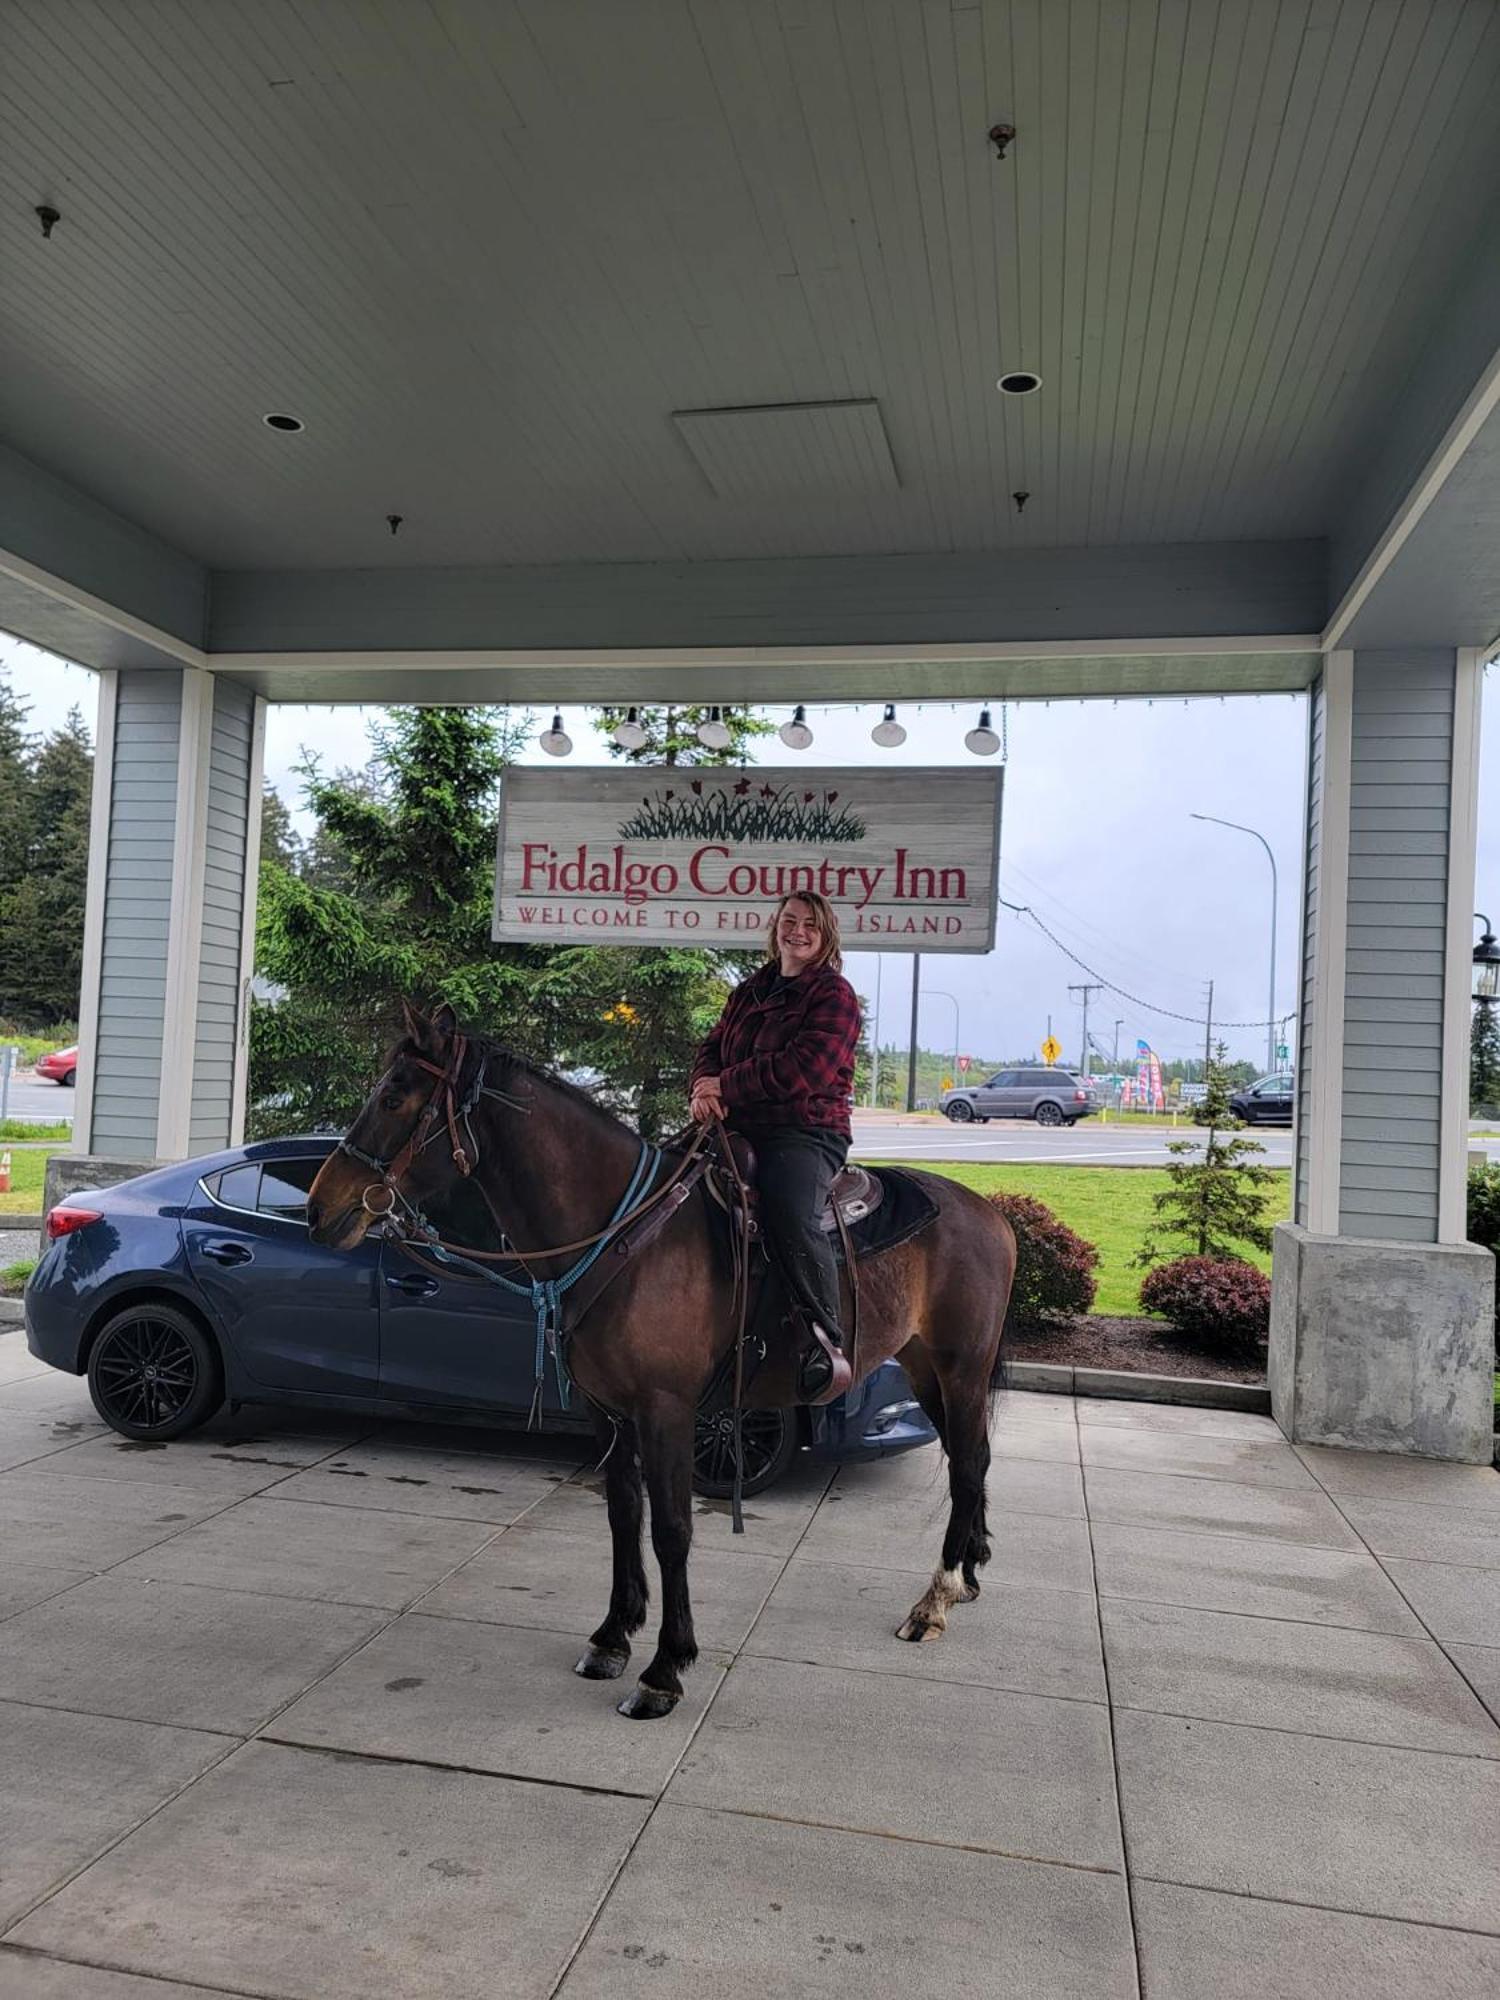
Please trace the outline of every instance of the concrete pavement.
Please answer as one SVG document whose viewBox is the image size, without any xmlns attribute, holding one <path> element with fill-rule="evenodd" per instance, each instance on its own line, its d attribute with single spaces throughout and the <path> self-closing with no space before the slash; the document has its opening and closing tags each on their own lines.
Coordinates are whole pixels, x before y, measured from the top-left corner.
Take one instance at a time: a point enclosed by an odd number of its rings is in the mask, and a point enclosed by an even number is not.
<svg viewBox="0 0 1500 2000">
<path fill-rule="evenodd" d="M 1028 1121 L 1010 1120 L 956 1125 L 943 1118 L 910 1119 L 881 1114 L 855 1113 L 853 1153 L 859 1158 L 941 1162 L 1001 1162 L 1091 1165 L 1152 1166 L 1167 1164 L 1173 1157 L 1166 1149 L 1169 1141 L 1193 1138 L 1196 1129 L 1186 1124 L 1173 1129 L 1166 1120 L 1160 1130 L 1148 1126 L 1104 1123 L 1093 1117 L 1072 1128 L 1041 1128 Z M 1262 1165 L 1288 1168 L 1292 1162 L 1291 1133 L 1284 1128 L 1257 1128 L 1252 1135 L 1263 1148 Z"/>
<path fill-rule="evenodd" d="M 907 1648 L 891 1636 L 934 1561 L 946 1506 L 934 1453 L 838 1472 L 807 1467 L 747 1508 L 749 1533 L 735 1540 L 722 1506 L 700 1502 L 692 1567 L 703 1655 L 675 1717 L 633 1726 L 612 1714 L 620 1688 L 577 1681 L 569 1667 L 604 1604 L 608 1540 L 598 1479 L 549 1442 L 256 1413 L 159 1450 L 133 1449 L 97 1425 L 81 1384 L 38 1367 L 12 1334 L 0 1334 L 0 2000 L 430 2000 L 824 1996 L 988 1996 L 1264 2000 L 1488 1996 L 1500 1978 L 1500 1477 L 1489 1471 L 1289 1447 L 1265 1417 L 1010 1393 L 995 1415 L 994 1557 L 980 1602 L 957 1607 L 940 1642 Z"/>
</svg>

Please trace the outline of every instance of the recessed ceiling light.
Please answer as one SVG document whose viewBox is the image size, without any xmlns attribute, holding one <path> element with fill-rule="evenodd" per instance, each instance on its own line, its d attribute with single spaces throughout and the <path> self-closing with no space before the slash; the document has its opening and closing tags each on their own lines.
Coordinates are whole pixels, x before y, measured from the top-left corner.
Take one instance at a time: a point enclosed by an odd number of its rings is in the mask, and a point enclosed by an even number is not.
<svg viewBox="0 0 1500 2000">
<path fill-rule="evenodd" d="M 269 413 L 263 417 L 264 423 L 274 430 L 285 433 L 299 433 L 305 428 L 301 419 L 285 413 Z"/>
<path fill-rule="evenodd" d="M 998 379 L 997 386 L 1002 393 L 1015 396 L 1022 396 L 1036 392 L 1041 386 L 1041 377 L 1033 371 L 1022 370 L 1007 372 Z"/>
</svg>

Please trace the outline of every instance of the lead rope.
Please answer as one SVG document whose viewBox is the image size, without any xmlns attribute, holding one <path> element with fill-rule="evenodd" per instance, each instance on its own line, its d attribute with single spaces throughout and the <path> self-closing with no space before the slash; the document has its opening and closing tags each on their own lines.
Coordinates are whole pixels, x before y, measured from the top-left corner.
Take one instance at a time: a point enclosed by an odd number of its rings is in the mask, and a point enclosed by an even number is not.
<svg viewBox="0 0 1500 2000">
<path fill-rule="evenodd" d="M 721 1160 L 727 1163 L 738 1197 L 738 1214 L 731 1226 L 731 1308 L 735 1323 L 735 1356 L 733 1402 L 733 1446 L 734 1474 L 731 1499 L 732 1533 L 744 1534 L 743 1503 L 743 1444 L 744 1354 L 748 1316 L 750 1236 L 750 1211 L 748 1190 L 721 1120 L 714 1128 Z"/>
</svg>

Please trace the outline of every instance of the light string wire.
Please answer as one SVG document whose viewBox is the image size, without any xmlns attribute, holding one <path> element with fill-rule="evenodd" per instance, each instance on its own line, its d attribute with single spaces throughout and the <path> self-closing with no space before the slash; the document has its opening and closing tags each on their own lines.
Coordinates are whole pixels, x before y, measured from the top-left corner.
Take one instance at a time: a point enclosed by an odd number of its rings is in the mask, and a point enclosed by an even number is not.
<svg viewBox="0 0 1500 2000">
<path fill-rule="evenodd" d="M 1014 904 L 1003 897 L 998 897 L 999 905 L 1019 915 L 1027 916 L 1059 950 L 1094 981 L 1142 1010 L 1160 1017 L 1201 1027 L 1232 1028 L 1236 1029 L 1265 1028 L 1278 1024 L 1283 1015 L 1275 1022 L 1264 1020 L 1222 1020 L 1199 1017 L 1160 1007 L 1116 984 L 1080 957 L 1055 934 L 1030 906 Z"/>
</svg>

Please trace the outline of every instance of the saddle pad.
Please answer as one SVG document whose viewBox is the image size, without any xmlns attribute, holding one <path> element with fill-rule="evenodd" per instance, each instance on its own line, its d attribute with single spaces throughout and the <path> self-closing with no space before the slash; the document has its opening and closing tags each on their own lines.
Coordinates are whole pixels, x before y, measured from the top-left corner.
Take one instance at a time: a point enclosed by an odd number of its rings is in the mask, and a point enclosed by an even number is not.
<svg viewBox="0 0 1500 2000">
<path fill-rule="evenodd" d="M 875 1210 L 849 1227 L 857 1262 L 894 1247 L 918 1234 L 935 1220 L 939 1212 L 937 1203 L 917 1176 L 898 1168 L 883 1166 L 870 1170 L 883 1185 L 885 1197 Z"/>
</svg>

